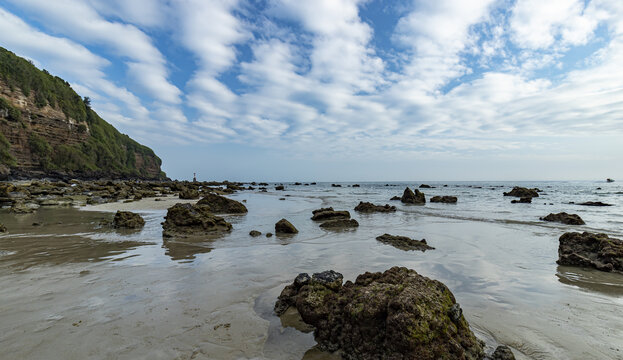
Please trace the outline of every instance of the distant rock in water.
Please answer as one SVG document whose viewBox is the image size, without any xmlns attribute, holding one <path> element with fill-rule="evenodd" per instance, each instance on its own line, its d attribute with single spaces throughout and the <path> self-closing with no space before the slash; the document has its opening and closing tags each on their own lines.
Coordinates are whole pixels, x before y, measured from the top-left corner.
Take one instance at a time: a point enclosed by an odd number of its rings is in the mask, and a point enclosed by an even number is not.
<svg viewBox="0 0 623 360">
<path fill-rule="evenodd" d="M 615 181 L 616 180 L 610 179 L 612 178 L 608 178 L 605 180 L 609 183 L 611 183 Z"/>
<path fill-rule="evenodd" d="M 352 187 L 355 188 L 359 188 L 360 186 L 360 184 L 353 184 Z"/>
<path fill-rule="evenodd" d="M 342 185 L 338 184 L 333 184 L 330 186 L 335 187 L 342 187 Z"/>
<path fill-rule="evenodd" d="M 190 188 L 186 188 L 179 192 L 179 199 L 185 199 L 189 200 L 198 199 L 200 196 L 199 192 L 195 189 Z"/>
<path fill-rule="evenodd" d="M 399 236 L 391 235 L 386 233 L 380 236 L 375 239 L 383 243 L 391 245 L 399 249 L 407 251 L 410 250 L 419 250 L 423 252 L 427 250 L 431 250 L 435 248 L 429 246 L 425 239 L 419 240 L 412 239 L 405 236 Z"/>
<path fill-rule="evenodd" d="M 416 188 L 414 192 L 408 187 L 407 187 L 404 192 L 401 198 L 401 202 L 405 203 L 406 204 L 425 204 L 426 202 L 425 195 L 417 189 Z"/>
<path fill-rule="evenodd" d="M 431 186 L 426 184 L 422 184 L 418 187 L 421 188 L 435 188 Z"/>
<path fill-rule="evenodd" d="M 282 219 L 276 223 L 275 226 L 275 233 L 278 234 L 294 234 L 298 233 L 298 230 L 289 221 L 285 219 Z"/>
<path fill-rule="evenodd" d="M 168 209 L 163 226 L 163 236 L 167 237 L 180 236 L 195 236 L 207 233 L 231 231 L 232 225 L 220 217 L 213 215 L 210 210 L 209 206 L 192 204 L 180 204 L 178 203 Z"/>
<path fill-rule="evenodd" d="M 585 225 L 585 222 L 581 218 L 581 217 L 576 214 L 569 214 L 565 212 L 561 212 L 556 214 L 552 213 L 544 217 L 539 218 L 543 221 L 558 222 L 565 224 L 572 225 Z"/>
<path fill-rule="evenodd" d="M 530 188 L 519 187 L 515 187 L 509 192 L 503 192 L 504 196 L 512 196 L 516 197 L 525 198 L 539 197 L 538 193 L 540 190 L 536 188 L 528 189 Z"/>
<path fill-rule="evenodd" d="M 247 213 L 248 209 L 241 203 L 235 200 L 222 196 L 215 194 L 208 194 L 196 203 L 199 205 L 208 205 L 212 213 L 219 214 L 236 214 Z"/>
<path fill-rule="evenodd" d="M 435 196 L 430 199 L 431 204 L 432 203 L 457 203 L 458 200 L 457 197 L 453 196 Z"/>
<path fill-rule="evenodd" d="M 348 219 L 351 217 L 349 212 L 344 210 L 345 211 L 336 211 L 331 208 L 329 208 L 322 211 L 314 211 L 311 219 L 315 221 L 323 221 L 337 219 Z M 323 210 L 322 208 L 318 210 Z"/>
<path fill-rule="evenodd" d="M 579 203 L 576 205 L 589 206 L 613 206 L 610 204 L 604 203 L 600 201 L 595 202 L 593 201 L 589 201 L 587 202 Z"/>
<path fill-rule="evenodd" d="M 623 241 L 613 238 L 609 238 L 606 234 L 583 232 L 585 233 L 570 232 L 562 235 L 559 239 L 559 248 L 558 252 L 559 256 L 557 263 L 561 265 L 568 265 L 594 268 L 598 270 L 611 272 L 612 271 L 623 272 Z"/>
<path fill-rule="evenodd" d="M 518 200 L 512 200 L 511 202 L 512 204 L 521 203 L 531 203 L 532 201 L 532 197 L 523 197 Z"/>
<path fill-rule="evenodd" d="M 356 211 L 365 213 L 384 212 L 384 213 L 391 212 L 395 212 L 397 207 L 393 206 L 388 205 L 390 204 L 380 205 L 376 205 L 372 203 L 368 202 L 361 202 L 353 209 Z"/>
<path fill-rule="evenodd" d="M 117 211 L 114 217 L 112 225 L 116 228 L 141 229 L 145 224 L 144 219 L 138 214 L 127 211 Z"/>
<path fill-rule="evenodd" d="M 253 237 L 257 237 L 261 235 L 261 232 L 256 230 L 251 230 L 249 234 L 249 235 Z"/>
<path fill-rule="evenodd" d="M 356 220 L 352 219 L 332 219 L 334 220 L 330 220 L 323 222 L 320 226 L 321 228 L 330 229 L 351 228 L 360 226 L 359 225 L 359 224 Z"/>
<path fill-rule="evenodd" d="M 284 288 L 275 305 L 275 312 L 280 316 L 290 307 L 295 307 L 304 322 L 315 327 L 314 336 L 321 350 L 340 351 L 345 359 L 456 359 L 475 360 L 484 358 L 483 343 L 475 337 L 453 295 L 445 285 L 438 281 L 432 280 L 404 267 L 394 267 L 382 273 L 366 273 L 358 276 L 354 283 L 349 281 L 342 285 L 342 275 L 333 271 L 314 274 L 311 278 L 306 274 L 299 274 L 293 283 Z"/>
<path fill-rule="evenodd" d="M 284 191 L 285 189 L 286 188 L 282 185 L 279 185 L 275 187 L 275 190 L 280 191 Z"/>
</svg>

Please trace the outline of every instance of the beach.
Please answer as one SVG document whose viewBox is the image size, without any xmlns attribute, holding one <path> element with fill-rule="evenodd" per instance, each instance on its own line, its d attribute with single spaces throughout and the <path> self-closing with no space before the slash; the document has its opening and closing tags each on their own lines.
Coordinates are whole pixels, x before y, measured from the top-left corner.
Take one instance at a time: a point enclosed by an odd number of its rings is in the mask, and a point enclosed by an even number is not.
<svg viewBox="0 0 623 360">
<path fill-rule="evenodd" d="M 623 314 L 615 310 L 623 304 L 623 278 L 621 274 L 557 265 L 559 236 L 568 231 L 602 232 L 616 238 L 623 237 L 623 197 L 620 185 L 594 182 L 521 184 L 544 190 L 531 204 L 513 204 L 502 193 L 511 189 L 514 183 L 430 183 L 433 188 L 421 190 L 428 195 L 457 195 L 458 204 L 407 205 L 388 199 L 401 194 L 405 186 L 417 187 L 419 183 L 404 183 L 361 183 L 360 188 L 346 182 L 338 188 L 324 182 L 315 186 L 285 185 L 285 191 L 239 191 L 227 197 L 244 202 L 248 214 L 223 216 L 234 226 L 232 232 L 199 240 L 163 239 L 161 225 L 167 208 L 178 202 L 194 202 L 169 196 L 160 201 L 149 198 L 127 203 L 119 202 L 73 208 L 41 208 L 32 214 L 14 215 L 1 210 L 2 222 L 10 231 L 0 237 L 0 332 L 1 358 L 130 359 L 141 358 L 174 359 L 332 359 L 336 356 L 316 350 L 313 333 L 299 331 L 284 317 L 278 318 L 272 310 L 279 293 L 297 274 L 336 270 L 349 280 L 366 271 L 382 271 L 401 265 L 449 286 L 476 336 L 485 341 L 488 352 L 501 343 L 512 348 L 517 359 L 618 359 L 623 357 Z M 348 211 L 361 224 L 356 230 L 324 230 L 311 220 L 312 210 L 327 206 Z M 147 223 L 141 231 L 118 231 L 102 225 L 102 221 L 111 219 L 116 209 L 138 212 Z M 425 240 L 436 249 L 428 251 L 403 251 L 375 240 L 383 232 Z M 580 214 L 587 224 L 580 226 L 542 222 L 538 218 L 559 210 Z M 352 210 L 360 201 L 396 205 L 396 213 L 361 214 Z M 289 220 L 300 230 L 297 235 L 264 237 L 281 217 Z M 615 205 L 607 208 L 584 207 L 568 203 L 597 199 Z M 249 237 L 250 230 L 262 231 L 262 237 Z"/>
</svg>

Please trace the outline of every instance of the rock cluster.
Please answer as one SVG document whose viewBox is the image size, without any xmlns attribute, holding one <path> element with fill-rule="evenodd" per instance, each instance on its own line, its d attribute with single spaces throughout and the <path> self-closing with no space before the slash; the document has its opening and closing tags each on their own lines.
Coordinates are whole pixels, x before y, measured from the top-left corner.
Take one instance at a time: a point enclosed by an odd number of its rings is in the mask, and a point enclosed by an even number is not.
<svg viewBox="0 0 623 360">
<path fill-rule="evenodd" d="M 416 188 L 413 192 L 408 186 L 404 191 L 404 192 L 401 198 L 401 202 L 407 204 L 425 204 L 426 202 L 425 195 L 417 189 Z"/>
<path fill-rule="evenodd" d="M 458 200 L 457 197 L 453 196 L 435 196 L 430 199 L 431 204 L 432 203 L 457 203 Z"/>
<path fill-rule="evenodd" d="M 585 225 L 585 223 L 578 214 L 569 214 L 565 212 L 555 214 L 551 213 L 545 217 L 541 217 L 540 220 L 552 222 L 559 222 L 564 224 L 573 225 Z"/>
<path fill-rule="evenodd" d="M 562 235 L 559 239 L 559 247 L 558 251 L 559 257 L 557 263 L 561 265 L 569 265 L 595 268 L 602 271 L 614 271 L 623 272 L 623 241 L 613 238 L 609 238 L 607 234 L 585 232 L 581 233 L 575 232 L 570 232 Z"/>
<path fill-rule="evenodd" d="M 365 213 L 384 212 L 384 213 L 391 212 L 395 212 L 397 207 L 393 206 L 388 205 L 390 204 L 380 205 L 376 205 L 372 203 L 368 202 L 361 202 L 353 209 L 356 211 Z"/>
<path fill-rule="evenodd" d="M 206 194 L 202 199 L 198 201 L 197 205 L 202 205 L 209 206 L 212 213 L 217 214 L 236 214 L 247 213 L 248 209 L 242 203 L 232 199 L 227 198 L 223 196 L 215 194 Z"/>
<path fill-rule="evenodd" d="M 404 250 L 419 250 L 423 252 L 427 250 L 431 250 L 435 248 L 428 245 L 425 239 L 419 240 L 412 239 L 405 236 L 397 236 L 391 235 L 386 233 L 380 236 L 375 239 L 383 243 L 391 245 L 399 249 Z"/>
<path fill-rule="evenodd" d="M 337 211 L 330 207 L 328 208 L 323 208 L 312 211 L 312 220 L 317 221 L 321 221 L 320 227 L 327 229 L 337 229 L 358 227 L 359 225 L 357 221 L 351 218 L 349 211 Z"/>
<path fill-rule="evenodd" d="M 200 236 L 209 233 L 224 231 L 231 231 L 232 225 L 220 217 L 213 215 L 210 210 L 209 206 L 192 204 L 187 204 L 176 204 L 168 209 L 163 226 L 163 236 L 168 237 Z"/>
<path fill-rule="evenodd" d="M 540 190 L 536 188 L 531 188 L 533 189 L 523 187 L 519 187 L 515 186 L 510 192 L 504 192 L 503 195 L 506 196 L 511 196 L 515 197 L 526 198 L 539 197 L 538 191 L 539 192 L 541 191 Z"/>
<path fill-rule="evenodd" d="M 113 227 L 117 228 L 138 229 L 142 228 L 145 224 L 144 219 L 138 214 L 127 211 L 117 211 L 115 215 L 112 223 Z"/>
<path fill-rule="evenodd" d="M 304 322 L 315 327 L 314 336 L 320 348 L 329 351 L 339 351 L 346 359 L 480 359 L 484 357 L 483 344 L 474 335 L 449 289 L 442 283 L 425 277 L 412 270 L 402 267 L 394 267 L 382 273 L 366 273 L 358 276 L 354 283 L 349 281 L 342 285 L 342 275 L 333 271 L 327 271 L 313 275 L 299 274 L 291 285 L 285 287 L 275 305 L 275 313 L 282 314 L 291 306 L 296 308 Z"/>
</svg>

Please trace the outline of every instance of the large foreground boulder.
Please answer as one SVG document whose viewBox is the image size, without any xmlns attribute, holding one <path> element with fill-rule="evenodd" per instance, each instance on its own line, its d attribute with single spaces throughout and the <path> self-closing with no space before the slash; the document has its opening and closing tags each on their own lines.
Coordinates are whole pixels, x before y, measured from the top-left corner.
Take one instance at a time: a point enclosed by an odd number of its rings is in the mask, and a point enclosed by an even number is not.
<svg viewBox="0 0 623 360">
<path fill-rule="evenodd" d="M 552 222 L 559 222 L 564 224 L 573 225 L 585 225 L 585 223 L 578 214 L 569 214 L 565 212 L 555 214 L 551 213 L 545 217 L 541 217 L 540 220 Z"/>
<path fill-rule="evenodd" d="M 399 249 L 404 250 L 419 250 L 423 252 L 427 250 L 431 250 L 435 248 L 428 245 L 425 239 L 419 240 L 412 239 L 405 236 L 399 236 L 391 235 L 386 233 L 376 238 L 380 242 L 391 245 Z"/>
<path fill-rule="evenodd" d="M 117 211 L 113 220 L 113 227 L 118 228 L 138 229 L 142 228 L 145 224 L 144 219 L 138 214 L 127 211 Z"/>
<path fill-rule="evenodd" d="M 315 327 L 314 336 L 321 350 L 339 351 L 345 359 L 463 359 L 470 360 L 484 358 L 483 344 L 474 335 L 452 293 L 443 283 L 419 275 L 416 271 L 401 267 L 394 267 L 382 273 L 366 273 L 358 276 L 354 283 L 349 281 L 342 285 L 342 275 L 329 270 L 315 275 L 300 274 L 291 285 L 285 287 L 275 305 L 275 312 L 280 316 L 291 306 L 296 308 L 304 322 Z"/>
<path fill-rule="evenodd" d="M 356 211 L 364 213 L 369 213 L 380 212 L 384 213 L 393 212 L 397 211 L 395 206 L 390 206 L 389 204 L 381 205 L 376 205 L 372 203 L 368 202 L 361 202 L 353 209 Z"/>
<path fill-rule="evenodd" d="M 425 195 L 417 189 L 416 188 L 414 192 L 408 187 L 407 186 L 401 198 L 401 202 L 407 204 L 425 204 L 426 202 Z"/>
<path fill-rule="evenodd" d="M 520 187 L 516 186 L 509 192 L 504 192 L 503 195 L 506 196 L 512 196 L 516 197 L 525 198 L 539 197 L 538 191 L 539 192 L 540 190 L 536 188 L 529 189 L 531 188 Z"/>
<path fill-rule="evenodd" d="M 430 199 L 431 204 L 432 203 L 457 203 L 458 200 L 457 197 L 453 196 L 435 196 Z"/>
<path fill-rule="evenodd" d="M 231 199 L 215 194 L 208 194 L 198 201 L 197 205 L 208 205 L 212 213 L 217 214 L 234 214 L 247 213 L 248 209 L 242 203 L 235 200 Z"/>
<path fill-rule="evenodd" d="M 284 219 L 280 219 L 275 225 L 275 233 L 278 234 L 294 234 L 298 233 L 298 231 L 295 226 L 291 224 L 288 220 Z"/>
<path fill-rule="evenodd" d="M 623 241 L 613 238 L 609 238 L 606 234 L 585 232 L 581 233 L 575 232 L 570 232 L 562 235 L 559 239 L 559 260 L 556 262 L 561 265 L 568 265 L 590 267 L 609 272 L 614 271 L 623 272 Z"/>
<path fill-rule="evenodd" d="M 180 204 L 178 203 L 168 209 L 163 226 L 163 236 L 167 237 L 180 236 L 199 236 L 208 233 L 223 231 L 230 231 L 233 226 L 222 218 L 212 214 L 209 206 L 192 204 Z"/>
</svg>

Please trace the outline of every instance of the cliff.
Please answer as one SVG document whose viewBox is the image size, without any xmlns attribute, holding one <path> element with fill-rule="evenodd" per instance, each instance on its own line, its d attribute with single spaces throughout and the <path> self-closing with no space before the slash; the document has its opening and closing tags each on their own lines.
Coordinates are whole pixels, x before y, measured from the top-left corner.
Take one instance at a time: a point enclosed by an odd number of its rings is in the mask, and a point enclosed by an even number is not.
<svg viewBox="0 0 623 360">
<path fill-rule="evenodd" d="M 38 69 L 28 61 L 0 47 L 0 178 L 13 177 L 38 177 L 127 178 L 161 179 L 166 177 L 160 168 L 162 162 L 151 149 L 136 142 L 126 135 L 119 132 L 91 109 L 89 99 L 80 97 L 67 82 L 60 78 Z"/>
</svg>

